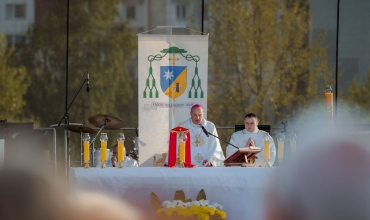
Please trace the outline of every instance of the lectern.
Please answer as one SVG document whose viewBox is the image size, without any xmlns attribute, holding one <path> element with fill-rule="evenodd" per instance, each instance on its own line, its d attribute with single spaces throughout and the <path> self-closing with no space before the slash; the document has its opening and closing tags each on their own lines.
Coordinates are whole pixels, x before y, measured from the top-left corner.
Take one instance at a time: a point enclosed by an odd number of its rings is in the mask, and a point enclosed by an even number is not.
<svg viewBox="0 0 370 220">
<path fill-rule="evenodd" d="M 250 147 L 239 148 L 234 154 L 225 159 L 224 164 L 227 167 L 235 166 L 252 167 L 261 167 L 264 165 L 262 164 L 257 164 L 251 163 L 249 162 L 251 158 L 258 154 L 260 151 L 261 153 L 261 148 L 252 146 Z"/>
</svg>

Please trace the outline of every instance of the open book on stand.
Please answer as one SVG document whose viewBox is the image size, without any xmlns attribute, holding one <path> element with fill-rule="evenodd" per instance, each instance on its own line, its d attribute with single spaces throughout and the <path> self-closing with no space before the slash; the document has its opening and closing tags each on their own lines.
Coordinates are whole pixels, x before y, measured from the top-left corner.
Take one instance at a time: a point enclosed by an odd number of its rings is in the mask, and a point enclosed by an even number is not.
<svg viewBox="0 0 370 220">
<path fill-rule="evenodd" d="M 257 164 L 249 163 L 249 159 L 254 156 L 261 152 L 261 148 L 253 146 L 248 147 L 240 148 L 236 152 L 227 158 L 225 159 L 224 164 L 226 167 L 233 166 L 253 166 L 262 167 L 262 164 Z"/>
</svg>

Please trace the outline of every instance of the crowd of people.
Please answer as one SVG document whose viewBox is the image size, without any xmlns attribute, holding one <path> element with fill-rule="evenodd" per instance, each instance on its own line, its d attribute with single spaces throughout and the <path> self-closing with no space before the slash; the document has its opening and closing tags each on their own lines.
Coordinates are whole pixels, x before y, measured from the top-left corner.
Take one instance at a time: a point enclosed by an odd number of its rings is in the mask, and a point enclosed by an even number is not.
<svg viewBox="0 0 370 220">
<path fill-rule="evenodd" d="M 271 183 L 271 186 L 266 195 L 266 211 L 265 220 L 292 220 L 296 219 L 305 220 L 321 220 L 334 219 L 339 220 L 352 219 L 361 220 L 370 219 L 370 152 L 366 143 L 360 143 L 352 137 L 341 134 L 337 136 L 330 135 L 324 138 L 315 138 L 296 155 L 292 160 L 287 162 L 277 170 L 276 174 Z"/>
<path fill-rule="evenodd" d="M 121 199 L 103 194 L 95 192 L 74 191 L 71 193 L 63 187 L 62 188 L 55 182 L 29 170 L 18 168 L 2 168 L 0 171 L 0 219 L 5 220 L 13 220 L 17 219 L 28 220 L 67 220 L 103 220 L 107 219 L 114 220 L 138 220 L 143 219 L 140 214 L 135 208 Z"/>
</svg>

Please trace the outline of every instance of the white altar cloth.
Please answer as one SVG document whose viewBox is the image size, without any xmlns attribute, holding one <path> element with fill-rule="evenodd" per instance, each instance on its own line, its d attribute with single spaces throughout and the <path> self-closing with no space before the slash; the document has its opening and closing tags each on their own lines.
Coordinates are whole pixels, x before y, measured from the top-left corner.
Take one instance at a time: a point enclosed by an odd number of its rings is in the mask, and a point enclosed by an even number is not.
<svg viewBox="0 0 370 220">
<path fill-rule="evenodd" d="M 151 192 L 154 192 L 162 202 L 166 200 L 172 201 L 176 190 L 183 190 L 187 199 L 195 200 L 198 193 L 203 188 L 207 198 L 212 205 L 215 202 L 222 205 L 228 220 L 262 220 L 265 212 L 265 195 L 266 189 L 269 185 L 271 176 L 276 169 L 272 168 L 219 167 L 182 168 L 149 167 L 144 167 L 134 168 L 128 167 L 123 169 L 113 168 L 92 168 L 88 169 L 82 168 L 71 168 L 70 173 L 71 190 L 80 189 L 99 191 L 107 193 L 111 193 L 124 199 L 139 208 L 144 212 L 147 219 L 156 219 L 155 214 L 151 206 L 150 197 Z"/>
</svg>

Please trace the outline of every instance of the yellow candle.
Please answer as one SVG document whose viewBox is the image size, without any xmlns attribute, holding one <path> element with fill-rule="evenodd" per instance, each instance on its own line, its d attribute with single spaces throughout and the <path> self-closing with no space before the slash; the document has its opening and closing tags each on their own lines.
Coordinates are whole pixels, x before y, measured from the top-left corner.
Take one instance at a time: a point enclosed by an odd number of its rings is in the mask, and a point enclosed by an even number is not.
<svg viewBox="0 0 370 220">
<path fill-rule="evenodd" d="M 295 154 L 296 152 L 296 141 L 295 140 L 291 140 L 290 142 L 291 154 Z"/>
<path fill-rule="evenodd" d="M 185 143 L 182 139 L 180 142 L 179 149 L 179 155 L 180 161 L 184 162 L 185 160 Z"/>
<path fill-rule="evenodd" d="M 333 106 L 333 93 L 329 92 L 326 92 L 325 94 L 325 98 L 326 106 L 332 108 Z"/>
<path fill-rule="evenodd" d="M 89 146 L 89 141 L 85 140 L 87 141 L 84 141 L 84 162 L 87 163 L 88 163 L 90 159 Z"/>
<path fill-rule="evenodd" d="M 270 142 L 265 140 L 264 143 L 264 157 L 265 161 L 269 161 L 270 159 Z"/>
<path fill-rule="evenodd" d="M 123 141 L 118 141 L 118 147 L 117 145 L 118 155 L 118 162 L 123 162 Z"/>
<path fill-rule="evenodd" d="M 126 151 L 123 141 L 122 144 L 122 149 L 123 153 L 122 158 L 122 162 L 124 162 L 126 153 Z"/>
<path fill-rule="evenodd" d="M 278 160 L 280 163 L 283 159 L 284 155 L 284 141 L 278 141 Z"/>
<path fill-rule="evenodd" d="M 101 141 L 101 162 L 105 162 L 107 159 L 107 142 L 105 141 Z"/>
</svg>

